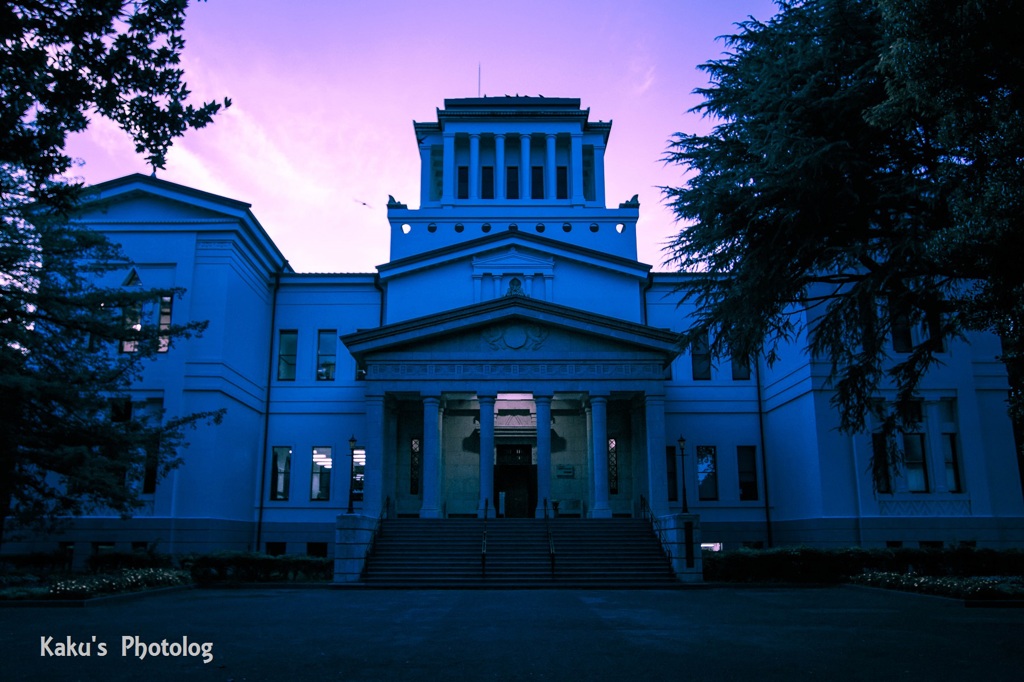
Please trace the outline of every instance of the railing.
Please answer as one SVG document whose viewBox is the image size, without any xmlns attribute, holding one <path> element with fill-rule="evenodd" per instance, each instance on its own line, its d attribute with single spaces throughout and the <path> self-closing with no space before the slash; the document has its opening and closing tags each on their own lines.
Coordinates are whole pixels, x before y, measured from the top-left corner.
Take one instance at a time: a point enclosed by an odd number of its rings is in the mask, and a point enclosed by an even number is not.
<svg viewBox="0 0 1024 682">
<path fill-rule="evenodd" d="M 375 546 L 376 540 L 380 533 L 383 520 L 388 517 L 391 504 L 390 495 L 385 500 L 382 509 L 378 516 L 373 530 L 370 537 L 364 556 L 364 570 L 365 572 L 366 561 L 370 556 Z"/>
<path fill-rule="evenodd" d="M 486 577 L 487 540 L 487 523 L 489 508 L 489 500 L 485 499 L 484 512 L 484 519 L 481 549 L 481 577 Z"/>
<path fill-rule="evenodd" d="M 548 544 L 549 554 L 551 574 L 554 578 L 556 563 L 556 556 L 554 543 L 550 525 L 548 510 L 548 501 L 546 497 L 543 501 L 544 517 Z"/>
<path fill-rule="evenodd" d="M 667 541 L 666 534 L 659 519 L 653 513 L 645 496 L 640 495 L 640 509 L 642 517 L 648 520 L 664 551 L 670 562 L 673 557 L 672 552 Z"/>
</svg>

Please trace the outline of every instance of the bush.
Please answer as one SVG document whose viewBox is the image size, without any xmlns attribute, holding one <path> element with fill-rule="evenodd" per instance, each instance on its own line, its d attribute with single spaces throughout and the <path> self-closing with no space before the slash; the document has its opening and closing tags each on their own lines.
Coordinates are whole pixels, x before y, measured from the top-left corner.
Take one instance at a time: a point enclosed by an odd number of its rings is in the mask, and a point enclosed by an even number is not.
<svg viewBox="0 0 1024 682">
<path fill-rule="evenodd" d="M 869 572 L 852 578 L 851 582 L 862 585 L 917 592 L 964 599 L 981 600 L 1024 599 L 1024 579 L 1017 577 L 940 577 L 880 572 Z"/>
<path fill-rule="evenodd" d="M 141 569 L 125 569 L 108 574 L 80 576 L 56 581 L 49 586 L 49 597 L 57 599 L 81 599 L 103 594 L 110 594 L 130 592 L 151 588 L 190 584 L 190 575 L 186 571 L 163 568 L 143 568 Z"/>
<path fill-rule="evenodd" d="M 707 552 L 703 554 L 705 580 L 727 582 L 841 583 L 866 572 L 924 575 L 939 577 L 1024 576 L 1024 552 L 1017 550 L 997 550 L 962 547 L 946 549 L 863 549 L 859 548 L 821 549 L 802 547 L 785 547 L 766 550 L 740 550 L 717 553 Z"/>
<path fill-rule="evenodd" d="M 23 572 L 46 575 L 59 572 L 69 572 L 71 568 L 71 555 L 60 550 L 52 552 L 37 552 L 22 554 L 8 554 L 0 555 L 0 573 Z"/>
<path fill-rule="evenodd" d="M 225 552 L 214 554 L 185 557 L 181 563 L 183 567 L 189 570 L 194 581 L 199 584 L 208 584 L 224 582 L 289 582 L 293 581 L 308 582 L 331 580 L 333 573 L 333 561 L 327 558 L 298 555 L 269 556 L 261 553 L 235 552 Z"/>
</svg>

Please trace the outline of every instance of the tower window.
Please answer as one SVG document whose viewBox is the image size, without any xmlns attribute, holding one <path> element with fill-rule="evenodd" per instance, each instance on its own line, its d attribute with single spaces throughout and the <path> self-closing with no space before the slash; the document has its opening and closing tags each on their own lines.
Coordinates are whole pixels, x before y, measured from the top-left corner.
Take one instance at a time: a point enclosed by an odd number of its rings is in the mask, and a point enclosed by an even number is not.
<svg viewBox="0 0 1024 682">
<path fill-rule="evenodd" d="M 483 166 L 481 169 L 481 199 L 494 199 L 494 166 Z"/>
<path fill-rule="evenodd" d="M 509 199 L 519 199 L 519 168 L 516 166 L 508 166 L 506 170 L 506 197 Z"/>
<path fill-rule="evenodd" d="M 568 170 L 567 166 L 558 166 L 556 169 L 556 195 L 557 199 L 568 199 Z"/>
<path fill-rule="evenodd" d="M 457 169 L 457 199 L 468 199 L 469 189 L 469 170 L 468 166 L 459 166 Z"/>
<path fill-rule="evenodd" d="M 533 166 L 531 169 L 531 199 L 544 199 L 544 166 Z"/>
</svg>

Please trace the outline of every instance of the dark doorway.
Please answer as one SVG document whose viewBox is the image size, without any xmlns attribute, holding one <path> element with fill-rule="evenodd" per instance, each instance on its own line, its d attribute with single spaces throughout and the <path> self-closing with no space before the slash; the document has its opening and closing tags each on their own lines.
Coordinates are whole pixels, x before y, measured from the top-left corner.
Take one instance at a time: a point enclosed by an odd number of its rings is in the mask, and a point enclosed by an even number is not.
<svg viewBox="0 0 1024 682">
<path fill-rule="evenodd" d="M 533 517 L 537 502 L 537 488 L 536 465 L 532 464 L 532 446 L 527 444 L 504 445 L 500 444 L 497 447 L 497 460 L 494 472 L 494 500 L 500 500 L 500 493 L 505 493 L 505 518 L 528 518 Z"/>
</svg>

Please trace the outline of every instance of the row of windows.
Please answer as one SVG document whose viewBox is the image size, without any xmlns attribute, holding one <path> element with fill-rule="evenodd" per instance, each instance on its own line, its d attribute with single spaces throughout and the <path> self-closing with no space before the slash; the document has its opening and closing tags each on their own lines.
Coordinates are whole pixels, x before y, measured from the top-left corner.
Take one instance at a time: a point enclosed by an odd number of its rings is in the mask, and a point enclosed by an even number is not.
<svg viewBox="0 0 1024 682">
<path fill-rule="evenodd" d="M 899 480 L 893 480 L 891 471 L 886 470 L 879 484 L 878 493 L 904 492 L 927 493 L 937 490 L 954 493 L 963 492 L 963 487 L 957 430 L 955 424 L 956 405 L 953 399 L 944 399 L 937 402 L 938 424 L 933 425 L 938 432 L 937 442 L 940 452 L 936 454 L 941 458 L 933 472 L 930 459 L 933 455 L 929 450 L 923 401 L 914 401 L 910 406 L 911 414 L 905 416 L 906 422 L 917 425 L 896 435 L 897 443 L 903 453 Z M 887 446 L 886 435 L 876 431 L 872 436 L 872 453 L 877 458 L 885 458 Z M 932 474 L 941 478 L 938 482 L 932 480 Z"/>
<path fill-rule="evenodd" d="M 568 199 L 568 167 L 563 165 L 555 167 L 555 197 L 545 197 L 545 166 L 530 167 L 531 199 Z M 586 144 L 583 149 L 583 159 L 582 176 L 584 200 L 595 201 L 594 166 L 594 148 Z M 431 201 L 441 200 L 443 177 L 443 156 L 441 147 L 437 146 L 432 149 L 431 158 Z M 479 198 L 486 200 L 495 198 L 495 166 L 483 164 L 480 168 L 480 181 Z M 520 199 L 520 187 L 519 166 L 510 165 L 505 167 L 505 197 L 512 200 Z M 469 199 L 469 165 L 459 165 L 456 170 L 456 190 L 458 199 Z"/>
<path fill-rule="evenodd" d="M 333 448 L 328 446 L 313 446 L 312 451 L 311 466 L 309 482 L 309 501 L 327 501 L 331 500 L 333 462 Z M 289 446 L 273 446 L 272 451 L 271 474 L 269 497 L 275 501 L 287 501 L 291 499 L 291 478 L 293 447 Z M 350 491 L 351 501 L 362 501 L 365 471 L 365 451 L 357 449 L 352 452 Z"/>
<path fill-rule="evenodd" d="M 691 355 L 691 368 L 693 380 L 712 380 L 712 359 L 708 337 L 704 336 L 693 344 L 690 349 Z M 733 357 L 731 361 L 732 380 L 749 380 L 751 375 L 751 368 L 749 360 L 745 358 Z"/>
<path fill-rule="evenodd" d="M 319 330 L 317 334 L 317 348 L 315 377 L 317 381 L 333 381 L 336 375 L 338 330 Z M 277 379 L 281 381 L 295 381 L 296 373 L 298 346 L 298 330 L 281 330 L 279 334 Z"/>
<path fill-rule="evenodd" d="M 698 488 L 697 492 L 699 501 L 719 501 L 719 488 L 720 482 L 717 446 L 699 445 L 696 449 L 696 461 Z M 758 477 L 756 458 L 756 446 L 741 445 L 736 448 L 738 494 L 740 501 L 757 501 L 759 497 Z M 679 494 L 677 483 L 678 470 L 676 463 L 676 447 L 666 446 L 666 455 L 669 501 L 679 501 Z"/>
</svg>

